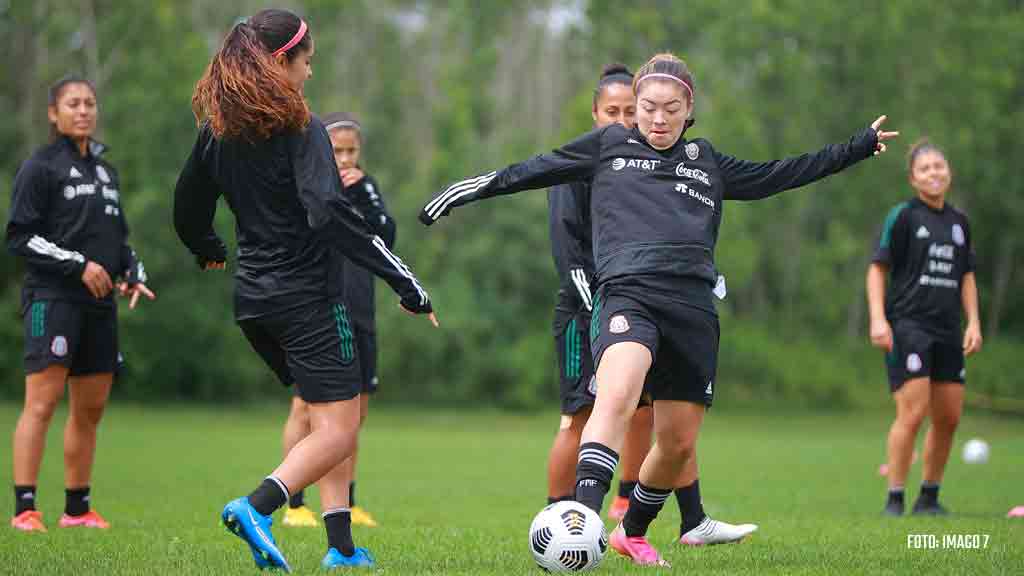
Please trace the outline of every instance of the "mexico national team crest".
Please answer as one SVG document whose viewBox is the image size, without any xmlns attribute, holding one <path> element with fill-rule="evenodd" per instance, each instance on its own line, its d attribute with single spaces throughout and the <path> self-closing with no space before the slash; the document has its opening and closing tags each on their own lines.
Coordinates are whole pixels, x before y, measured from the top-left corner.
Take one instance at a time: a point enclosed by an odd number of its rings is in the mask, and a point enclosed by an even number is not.
<svg viewBox="0 0 1024 576">
<path fill-rule="evenodd" d="M 614 334 L 619 334 L 627 332 L 629 329 L 629 325 L 627 319 L 622 315 L 618 315 L 613 317 L 612 317 L 609 323 L 609 331 Z"/>
<path fill-rule="evenodd" d="M 58 335 L 53 338 L 51 345 L 51 351 L 54 356 L 59 357 L 63 357 L 67 355 L 68 351 L 67 339 L 63 335 Z"/>
<path fill-rule="evenodd" d="M 952 238 L 954 242 L 957 246 L 963 246 L 965 243 L 965 236 L 963 228 L 960 224 L 954 224 L 952 228 Z"/>
<path fill-rule="evenodd" d="M 685 150 L 688 160 L 694 161 L 698 159 L 699 153 L 699 146 L 695 143 L 691 142 L 685 146 Z"/>
<path fill-rule="evenodd" d="M 97 176 L 104 184 L 109 184 L 111 180 L 109 174 L 102 165 L 96 165 L 96 172 Z"/>
<path fill-rule="evenodd" d="M 906 364 L 907 371 L 911 373 L 915 373 L 921 370 L 922 366 L 922 362 L 920 356 L 916 353 L 912 353 L 907 357 Z"/>
</svg>

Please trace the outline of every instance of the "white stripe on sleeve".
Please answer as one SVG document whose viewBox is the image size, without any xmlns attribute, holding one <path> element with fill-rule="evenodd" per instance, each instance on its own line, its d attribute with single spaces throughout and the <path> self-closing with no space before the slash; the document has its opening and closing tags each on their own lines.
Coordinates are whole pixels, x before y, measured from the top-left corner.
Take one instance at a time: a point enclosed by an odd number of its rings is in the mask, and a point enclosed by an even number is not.
<svg viewBox="0 0 1024 576">
<path fill-rule="evenodd" d="M 85 259 L 81 253 L 64 249 L 38 235 L 33 235 L 26 244 L 28 248 L 39 255 L 51 257 L 59 261 L 67 261 L 69 260 L 84 263 Z"/>
</svg>

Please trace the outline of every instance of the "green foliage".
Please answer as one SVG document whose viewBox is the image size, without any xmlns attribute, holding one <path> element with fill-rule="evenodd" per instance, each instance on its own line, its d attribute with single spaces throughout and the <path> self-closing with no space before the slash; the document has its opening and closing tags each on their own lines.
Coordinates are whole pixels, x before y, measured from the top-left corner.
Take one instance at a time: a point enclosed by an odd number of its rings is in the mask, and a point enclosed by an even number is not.
<svg viewBox="0 0 1024 576">
<path fill-rule="evenodd" d="M 750 1 L 742 10 L 725 2 L 649 0 L 641 2 L 534 0 L 528 2 L 309 0 L 287 3 L 310 21 L 317 50 L 306 94 L 315 112 L 352 111 L 365 124 L 364 166 L 377 177 L 399 225 L 397 251 L 421 278 L 435 300 L 442 330 L 401 313 L 383 283 L 378 290 L 382 401 L 548 406 L 557 393 L 550 323 L 557 282 L 549 253 L 545 194 L 541 190 L 472 206 L 426 230 L 415 219 L 418 209 L 444 184 L 546 151 L 589 129 L 592 89 L 602 64 L 620 60 L 635 69 L 656 51 L 672 50 L 687 60 L 696 77 L 696 125 L 688 135 L 708 138 L 725 153 L 756 160 L 792 155 L 847 138 L 882 112 L 903 135 L 887 154 L 810 188 L 752 204 L 727 204 L 715 260 L 728 279 L 730 295 L 724 304 L 720 396 L 728 401 L 764 399 L 841 407 L 886 401 L 881 363 L 865 343 L 864 271 L 887 209 L 911 195 L 901 152 L 923 134 L 947 150 L 955 170 L 953 202 L 971 214 L 987 348 L 971 363 L 971 390 L 1006 398 L 1024 398 L 1011 357 L 1024 339 L 1019 221 L 1024 217 L 1020 167 L 1024 57 L 1024 11 L 1016 0 L 935 4 L 918 0 L 865 4 Z M 189 97 L 211 54 L 235 19 L 263 7 L 249 1 L 0 1 L 0 43 L 9 57 L 0 62 L 0 104 L 13 120 L 0 127 L 0 182 L 10 183 L 20 161 L 46 139 L 45 88 L 67 70 L 81 70 L 99 83 L 102 133 L 124 182 L 123 199 L 134 246 L 144 258 L 160 300 L 122 314 L 122 343 L 130 367 L 116 394 L 139 399 L 228 400 L 280 393 L 233 323 L 230 275 L 200 274 L 170 228 L 171 191 L 196 132 Z M 20 262 L 0 258 L 0 328 L 1 396 L 21 396 Z M 230 242 L 233 218 L 222 206 L 216 226 Z M 5 213 L 10 194 L 0 194 L 0 209 Z"/>
</svg>

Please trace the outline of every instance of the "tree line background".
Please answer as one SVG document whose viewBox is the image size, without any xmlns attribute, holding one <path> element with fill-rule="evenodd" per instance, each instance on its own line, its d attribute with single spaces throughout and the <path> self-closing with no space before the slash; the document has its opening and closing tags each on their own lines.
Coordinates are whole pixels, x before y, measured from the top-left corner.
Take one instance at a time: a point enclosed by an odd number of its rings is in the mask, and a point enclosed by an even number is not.
<svg viewBox="0 0 1024 576">
<path fill-rule="evenodd" d="M 1024 403 L 1017 360 L 1024 340 L 1021 258 L 1024 212 L 1021 130 L 1024 125 L 1024 4 L 1021 0 L 842 2 L 788 0 L 736 2 L 693 1 L 537 0 L 520 2 L 401 0 L 312 0 L 279 2 L 309 20 L 317 48 L 306 96 L 315 112 L 352 111 L 364 123 L 364 167 L 376 176 L 398 225 L 397 250 L 430 290 L 443 328 L 403 315 L 385 284 L 378 287 L 381 400 L 412 403 L 482 403 L 513 407 L 549 406 L 558 393 L 550 324 L 557 283 L 550 254 L 545 193 L 538 191 L 473 206 L 427 230 L 416 221 L 417 211 L 443 184 L 543 152 L 590 128 L 592 89 L 602 64 L 620 60 L 635 69 L 655 52 L 669 49 L 687 60 L 696 77 L 696 124 L 687 135 L 710 138 L 720 150 L 755 161 L 792 155 L 845 139 L 883 112 L 903 135 L 887 154 L 819 184 L 762 202 L 727 204 L 716 259 L 728 279 L 729 297 L 720 307 L 723 328 L 718 393 L 734 403 L 770 401 L 812 406 L 849 407 L 888 402 L 881 354 L 867 346 L 864 274 L 878 230 L 889 207 L 911 196 L 903 153 L 914 139 L 925 135 L 947 150 L 955 174 L 951 201 L 969 213 L 977 253 L 985 350 L 968 362 L 971 402 L 1014 407 Z M 233 22 L 266 6 L 249 0 L 0 0 L 0 106 L 7 121 L 0 125 L 0 208 L 6 216 L 10 185 L 19 164 L 47 139 L 46 88 L 67 71 L 80 71 L 97 83 L 100 105 L 100 138 L 111 146 L 108 159 L 121 171 L 123 201 L 136 249 L 143 258 L 160 299 L 133 312 L 121 307 L 121 342 L 129 366 L 114 395 L 143 401 L 252 399 L 284 394 L 233 324 L 231 274 L 200 273 L 171 229 L 172 188 L 197 131 L 189 103 L 194 83 Z M 20 398 L 23 388 L 20 295 L 22 264 L 9 254 L 0 261 L 0 396 Z M 217 229 L 233 241 L 233 218 L 222 204 Z"/>
</svg>

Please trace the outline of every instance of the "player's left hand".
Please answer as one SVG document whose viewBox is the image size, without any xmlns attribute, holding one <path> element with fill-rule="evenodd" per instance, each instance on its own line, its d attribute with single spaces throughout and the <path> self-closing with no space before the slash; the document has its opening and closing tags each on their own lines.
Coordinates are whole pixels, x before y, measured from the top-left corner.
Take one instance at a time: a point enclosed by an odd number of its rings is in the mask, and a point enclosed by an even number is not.
<svg viewBox="0 0 1024 576">
<path fill-rule="evenodd" d="M 150 300 L 156 300 L 156 295 L 143 283 L 138 283 L 130 284 L 126 282 L 122 282 L 117 285 L 121 296 L 130 297 L 129 305 L 129 309 L 134 309 L 139 299 L 140 295 L 144 295 Z"/>
<path fill-rule="evenodd" d="M 365 173 L 358 168 L 351 168 L 339 170 L 339 172 L 343 185 L 347 188 L 352 186 L 357 183 L 365 177 Z"/>
<path fill-rule="evenodd" d="M 873 155 L 878 155 L 885 152 L 887 148 L 883 141 L 897 137 L 900 133 L 897 131 L 893 131 L 889 132 L 881 130 L 881 125 L 886 121 L 887 117 L 886 115 L 882 115 L 871 124 L 871 128 L 876 132 L 878 142 Z"/>
<path fill-rule="evenodd" d="M 963 351 L 965 356 L 969 356 L 977 352 L 981 349 L 983 340 L 980 327 L 978 324 L 969 324 L 965 330 L 963 342 Z"/>
</svg>

